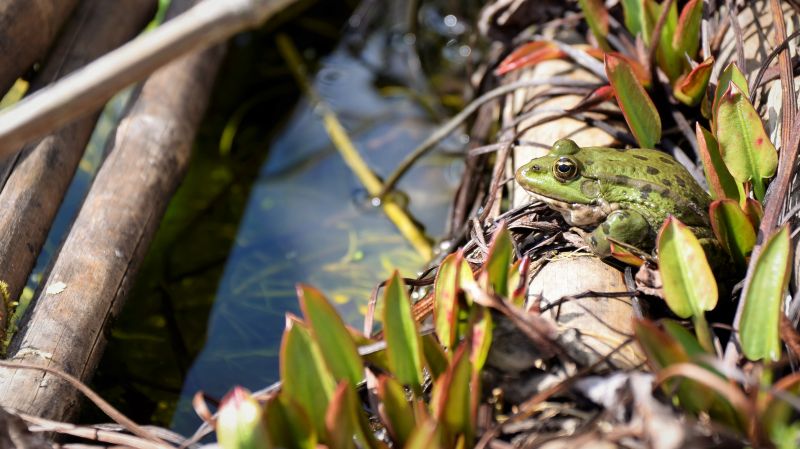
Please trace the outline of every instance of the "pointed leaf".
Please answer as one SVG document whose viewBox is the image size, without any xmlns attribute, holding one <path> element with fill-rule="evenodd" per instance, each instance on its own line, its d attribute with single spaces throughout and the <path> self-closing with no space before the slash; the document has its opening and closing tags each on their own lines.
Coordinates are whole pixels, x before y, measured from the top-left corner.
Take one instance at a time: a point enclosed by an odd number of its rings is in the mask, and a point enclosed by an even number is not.
<svg viewBox="0 0 800 449">
<path fill-rule="evenodd" d="M 756 233 L 751 223 L 737 201 L 727 199 L 712 202 L 709 212 L 713 232 L 722 245 L 740 267 L 745 267 L 756 242 Z"/>
<path fill-rule="evenodd" d="M 655 106 L 645 90 L 637 80 L 630 66 L 621 58 L 610 52 L 605 58 L 606 73 L 614 90 L 617 101 L 634 136 L 642 148 L 653 148 L 660 141 L 661 133 L 661 121 Z"/>
<path fill-rule="evenodd" d="M 541 62 L 548 60 L 559 59 L 565 57 L 565 53 L 561 50 L 554 43 L 547 41 L 534 41 L 522 45 L 517 48 L 502 61 L 495 70 L 495 74 L 499 76 L 515 70 L 527 67 L 532 67 Z"/>
<path fill-rule="evenodd" d="M 375 448 L 379 447 L 360 405 L 359 401 L 353 388 L 348 381 L 344 380 L 338 384 L 328 407 L 325 417 L 325 423 L 329 437 L 327 441 L 330 449 L 347 449 L 356 447 L 354 436 L 358 442 L 358 448 Z"/>
<path fill-rule="evenodd" d="M 484 288 L 488 287 L 497 294 L 504 297 L 508 297 L 508 271 L 513 259 L 514 251 L 514 245 L 510 234 L 504 222 L 496 231 L 491 242 L 484 270 Z"/>
<path fill-rule="evenodd" d="M 387 345 L 386 352 L 391 370 L 401 383 L 410 387 L 416 392 L 421 393 L 420 386 L 422 382 L 422 349 L 416 321 L 415 321 L 411 312 L 410 301 L 404 283 L 396 270 L 385 288 L 384 305 L 382 321 L 384 328 L 384 334 Z"/>
<path fill-rule="evenodd" d="M 688 358 L 690 358 L 707 353 L 700 344 L 695 336 L 690 332 L 680 323 L 669 319 L 661 320 L 661 324 L 668 335 L 674 339 L 678 343 L 685 353 Z M 688 361 L 688 359 L 679 361 L 679 362 Z"/>
<path fill-rule="evenodd" d="M 289 319 L 283 336 L 280 352 L 280 371 L 282 382 L 282 392 L 292 401 L 297 403 L 307 414 L 318 435 L 325 435 L 325 412 L 335 387 L 333 377 L 324 362 L 319 350 L 314 344 L 309 331 L 299 322 Z"/>
<path fill-rule="evenodd" d="M 593 90 L 573 107 L 567 110 L 570 112 L 580 112 L 585 111 L 601 103 L 614 99 L 614 89 L 609 85 L 603 85 Z"/>
<path fill-rule="evenodd" d="M 446 348 L 451 348 L 455 345 L 457 337 L 456 321 L 458 314 L 459 270 L 463 256 L 461 251 L 449 255 L 442 261 L 437 272 L 434 284 L 434 318 L 436 333 L 442 345 Z"/>
<path fill-rule="evenodd" d="M 518 307 L 522 308 L 527 298 L 528 290 L 528 271 L 530 264 L 530 259 L 527 255 L 513 264 L 509 272 L 509 280 L 510 302 Z"/>
<path fill-rule="evenodd" d="M 577 0 L 583 12 L 584 17 L 599 45 L 604 50 L 610 50 L 606 37 L 608 34 L 609 21 L 607 8 L 606 10 L 603 0 Z"/>
<path fill-rule="evenodd" d="M 716 112 L 721 98 L 729 88 L 731 84 L 734 84 L 749 98 L 749 89 L 747 81 L 744 75 L 738 67 L 735 62 L 730 62 L 720 75 L 717 84 L 712 105 L 712 117 L 716 117 Z M 711 128 L 716 136 L 716 124 Z"/>
<path fill-rule="evenodd" d="M 471 421 L 470 407 L 471 403 L 470 382 L 472 374 L 472 369 L 467 350 L 467 345 L 461 344 L 456 351 L 451 364 L 448 368 L 447 372 L 436 381 L 433 388 L 431 403 L 434 417 L 444 425 L 448 441 L 460 434 L 465 435 L 469 441 L 473 433 L 473 425 Z"/>
<path fill-rule="evenodd" d="M 403 388 L 399 383 L 389 376 L 381 376 L 378 380 L 377 395 L 381 402 L 379 409 L 383 422 L 385 423 L 390 434 L 395 447 L 404 447 L 415 427 L 415 423 L 414 412 L 410 404 Z"/>
<path fill-rule="evenodd" d="M 216 432 L 219 445 L 222 449 L 267 449 L 272 447 L 269 443 L 266 424 L 263 418 L 264 412 L 261 406 L 246 389 L 237 386 L 226 395 L 221 402 L 216 428 Z"/>
<path fill-rule="evenodd" d="M 729 171 L 723 160 L 718 147 L 717 141 L 710 132 L 697 123 L 696 126 L 696 133 L 700 155 L 712 198 L 717 199 L 729 198 L 734 200 L 739 201 L 741 191 L 741 184 L 737 183 Z"/>
<path fill-rule="evenodd" d="M 709 57 L 686 74 L 678 78 L 673 89 L 673 93 L 676 98 L 683 103 L 690 106 L 695 106 L 704 98 L 711 75 L 714 61 L 714 57 Z M 694 0 L 701 4 L 698 0 Z"/>
<path fill-rule="evenodd" d="M 751 180 L 756 199 L 763 200 L 765 192 L 765 179 L 773 176 L 777 166 L 777 152 L 765 131 L 760 118 L 748 99 L 735 84 L 731 85 L 720 100 L 715 121 L 717 128 L 717 136 L 721 153 L 726 164 L 734 178 L 741 183 Z"/>
<path fill-rule="evenodd" d="M 610 248 L 611 256 L 616 259 L 622 262 L 634 266 L 639 267 L 644 264 L 644 260 L 623 247 L 617 245 L 613 242 L 610 242 Z"/>
<path fill-rule="evenodd" d="M 644 5 L 642 0 L 621 0 L 624 16 L 624 22 L 627 29 L 634 37 L 642 33 L 644 38 L 649 39 L 650 30 L 645 30 L 647 20 Z"/>
<path fill-rule="evenodd" d="M 682 9 L 673 38 L 672 46 L 681 56 L 686 55 L 693 60 L 699 48 L 700 40 L 700 30 L 703 8 L 703 0 L 690 0 Z"/>
<path fill-rule="evenodd" d="M 438 341 L 430 334 L 422 336 L 423 351 L 426 364 L 434 380 L 446 371 L 448 364 L 448 357 L 442 349 L 442 347 Z"/>
<path fill-rule="evenodd" d="M 285 394 L 279 394 L 268 399 L 265 405 L 266 422 L 269 436 L 272 446 L 287 449 L 315 449 L 317 444 L 317 436 L 306 412 L 296 403 L 287 398 Z"/>
<path fill-rule="evenodd" d="M 470 360 L 473 367 L 474 374 L 479 374 L 483 367 L 487 358 L 492 342 L 493 321 L 489 309 L 475 306 L 471 309 L 472 317 L 470 321 L 472 324 L 470 348 L 471 348 Z"/>
<path fill-rule="evenodd" d="M 685 61 L 683 53 L 672 45 L 673 36 L 675 36 L 678 22 L 677 2 L 672 2 L 665 22 L 661 32 L 656 55 L 658 65 L 667 75 L 670 81 L 674 82 L 683 72 Z M 654 2 L 648 2 L 649 9 L 653 23 L 656 23 L 662 11 L 664 4 L 657 4 Z"/>
<path fill-rule="evenodd" d="M 762 204 L 758 201 L 752 198 L 746 198 L 744 209 L 745 212 L 754 229 L 759 229 L 761 220 L 763 218 L 764 212 Z"/>
<path fill-rule="evenodd" d="M 704 311 L 711 310 L 715 307 L 718 295 L 716 282 L 707 260 L 703 249 L 692 231 L 671 215 L 665 222 L 659 231 L 657 243 L 659 262 L 659 269 L 662 279 L 665 299 L 670 309 L 678 316 L 684 318 L 702 315 Z"/>
<path fill-rule="evenodd" d="M 774 361 L 780 359 L 779 319 L 791 272 L 792 252 L 788 226 L 784 225 L 780 230 L 774 233 L 764 246 L 755 263 L 753 274 L 748 287 L 742 298 L 745 302 L 739 332 L 744 355 L 751 360 L 769 359 Z"/>
<path fill-rule="evenodd" d="M 404 449 L 443 449 L 441 429 L 438 423 L 434 419 L 430 418 L 424 421 L 416 427 Z"/>
<path fill-rule="evenodd" d="M 321 293 L 312 287 L 300 284 L 297 288 L 297 293 L 302 310 L 315 341 L 320 348 L 323 359 L 333 375 L 336 381 L 347 380 L 353 387 L 360 382 L 363 376 L 363 365 L 355 344 L 340 316 Z"/>
</svg>

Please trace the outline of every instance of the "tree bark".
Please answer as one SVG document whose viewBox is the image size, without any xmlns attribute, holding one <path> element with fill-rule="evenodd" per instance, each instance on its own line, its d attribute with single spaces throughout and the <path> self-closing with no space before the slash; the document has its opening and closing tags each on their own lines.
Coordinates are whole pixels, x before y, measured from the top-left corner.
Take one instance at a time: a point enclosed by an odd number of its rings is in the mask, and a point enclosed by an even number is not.
<svg viewBox="0 0 800 449">
<path fill-rule="evenodd" d="M 155 73 L 146 81 L 134 106 L 117 131 L 116 144 L 102 166 L 79 214 L 37 298 L 29 320 L 11 344 L 12 359 L 61 369 L 85 381 L 90 378 L 105 348 L 107 327 L 119 313 L 168 202 L 186 169 L 194 136 L 207 104 L 216 72 L 224 52 L 222 46 L 181 58 Z M 71 386 L 52 376 L 20 370 L 3 370 L 0 386 L 0 403 L 39 416 L 57 420 L 67 420 L 75 416 L 79 397 Z M 186 8 L 190 1 L 173 1 L 172 8 Z"/>
<path fill-rule="evenodd" d="M 43 58 L 47 50 L 55 39 L 59 30 L 77 4 L 79 0 L 1 0 L 0 8 L 0 96 L 4 95 L 19 77 L 23 75 L 33 64 Z"/>
<path fill-rule="evenodd" d="M 9 160 L 0 175 L 0 185 L 4 185 L 0 195 L 0 210 L 13 212 L 0 215 L 0 279 L 8 284 L 10 297 L 15 299 L 19 297 L 44 243 L 53 221 L 77 167 L 96 122 L 100 110 L 25 148 L 20 155 Z M 155 0 L 120 0 L 113 2 L 102 0 L 86 0 L 78 7 L 40 73 L 32 83 L 32 89 L 35 90 L 83 66 L 135 36 L 151 18 L 157 5 Z M 0 325 L 4 330 L 6 325 L 0 321 Z"/>
</svg>

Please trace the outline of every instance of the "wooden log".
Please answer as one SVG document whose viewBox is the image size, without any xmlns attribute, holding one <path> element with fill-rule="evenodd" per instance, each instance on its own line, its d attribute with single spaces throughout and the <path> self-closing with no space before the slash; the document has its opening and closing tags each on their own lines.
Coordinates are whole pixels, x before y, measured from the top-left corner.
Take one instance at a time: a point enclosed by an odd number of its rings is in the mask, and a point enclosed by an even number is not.
<svg viewBox="0 0 800 449">
<path fill-rule="evenodd" d="M 77 4 L 79 0 L 1 0 L 0 5 L 0 96 L 4 95 L 19 77 L 23 75 L 33 64 L 43 58 L 58 34 L 59 30 Z"/>
<path fill-rule="evenodd" d="M 224 49 L 218 46 L 182 58 L 159 70 L 146 81 L 134 106 L 117 131 L 116 143 L 97 175 L 96 179 L 35 303 L 30 319 L 13 341 L 11 348 L 12 359 L 58 368 L 87 381 L 91 376 L 105 348 L 107 327 L 119 312 L 167 205 L 187 166 L 194 135 L 204 112 Z M 78 409 L 78 395 L 71 386 L 52 376 L 18 370 L 1 371 L 0 404 L 50 419 L 65 420 L 72 418 Z M 174 0 L 171 7 L 182 9 L 188 6 L 189 0 Z"/>
<path fill-rule="evenodd" d="M 23 150 L 19 158 L 13 157 L 5 168 L 14 171 L 2 173 L 0 185 L 5 184 L 0 194 L 0 210 L 13 212 L 0 215 L 0 279 L 8 284 L 11 298 L 18 298 L 35 263 L 89 139 L 100 111 L 98 110 L 90 116 L 73 123 Z M 157 4 L 155 0 L 121 0 L 113 2 L 102 0 L 86 0 L 78 7 L 40 73 L 30 86 L 35 90 L 83 66 L 134 37 L 144 27 L 155 11 Z M 0 325 L 4 330 L 6 325 L 0 319 Z"/>
</svg>

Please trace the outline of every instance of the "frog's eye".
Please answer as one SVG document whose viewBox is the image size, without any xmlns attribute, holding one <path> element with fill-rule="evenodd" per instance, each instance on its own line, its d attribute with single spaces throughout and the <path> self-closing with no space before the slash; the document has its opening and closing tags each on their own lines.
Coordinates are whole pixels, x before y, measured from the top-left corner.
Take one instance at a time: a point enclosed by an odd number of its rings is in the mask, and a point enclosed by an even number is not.
<svg viewBox="0 0 800 449">
<path fill-rule="evenodd" d="M 578 167 L 575 161 L 568 157 L 561 157 L 553 164 L 553 174 L 558 181 L 565 182 L 575 178 L 578 173 Z"/>
</svg>

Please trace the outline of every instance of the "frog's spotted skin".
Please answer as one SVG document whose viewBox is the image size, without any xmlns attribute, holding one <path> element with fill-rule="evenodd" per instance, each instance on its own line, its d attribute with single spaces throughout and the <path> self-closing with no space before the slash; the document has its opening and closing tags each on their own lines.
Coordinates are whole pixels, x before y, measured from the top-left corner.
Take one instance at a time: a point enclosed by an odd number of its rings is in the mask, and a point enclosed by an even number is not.
<svg viewBox="0 0 800 449">
<path fill-rule="evenodd" d="M 586 240 L 599 255 L 608 255 L 608 236 L 643 248 L 652 247 L 654 234 L 668 216 L 672 215 L 693 229 L 699 238 L 711 236 L 707 212 L 710 201 L 708 194 L 698 185 L 682 165 L 666 154 L 655 150 L 643 149 L 620 150 L 602 147 L 579 147 L 569 139 L 556 141 L 549 155 L 531 161 L 516 172 L 516 179 L 523 188 L 561 213 L 567 222 L 574 226 L 598 228 Z M 626 211 L 622 215 L 614 211 Z"/>
</svg>

